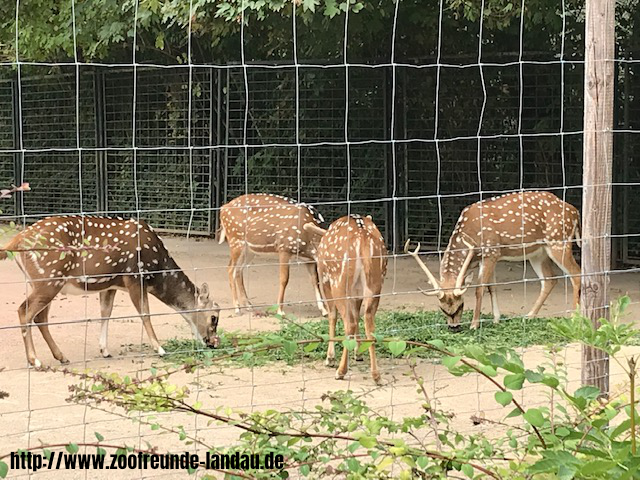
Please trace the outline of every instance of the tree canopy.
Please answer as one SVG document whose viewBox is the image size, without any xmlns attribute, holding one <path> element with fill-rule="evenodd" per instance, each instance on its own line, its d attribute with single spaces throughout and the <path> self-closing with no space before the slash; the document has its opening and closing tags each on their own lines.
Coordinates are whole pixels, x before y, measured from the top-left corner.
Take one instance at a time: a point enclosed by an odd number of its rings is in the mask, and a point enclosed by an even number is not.
<svg viewBox="0 0 640 480">
<path fill-rule="evenodd" d="M 244 35 L 245 60 L 293 61 L 293 17 L 295 13 L 297 53 L 299 59 L 342 60 L 344 48 L 345 14 L 348 10 L 347 48 L 350 61 L 370 61 L 390 58 L 396 3 L 389 0 L 194 0 L 190 3 L 186 0 L 74 0 L 31 0 L 20 2 L 17 16 L 15 2 L 5 2 L 0 8 L 0 55 L 4 61 L 34 61 L 53 62 L 72 61 L 76 53 L 80 61 L 131 62 L 135 34 L 137 62 L 186 63 L 189 47 L 188 32 L 191 27 L 191 62 L 212 63 L 241 61 L 241 18 L 245 24 Z M 396 60 L 403 61 L 435 55 L 438 47 L 440 3 L 420 0 L 400 0 L 397 17 L 395 50 Z M 443 53 L 452 54 L 477 50 L 481 2 L 476 0 L 443 0 L 442 37 Z M 525 50 L 544 49 L 558 53 L 563 26 L 563 0 L 527 0 L 524 13 L 524 34 Z M 491 45 L 499 46 L 501 50 L 518 51 L 522 3 L 509 0 L 484 0 L 483 47 L 491 51 Z M 581 42 L 583 1 L 567 0 L 565 4 L 565 48 Z M 627 0 L 621 4 L 630 20 L 635 14 L 637 0 Z"/>
</svg>

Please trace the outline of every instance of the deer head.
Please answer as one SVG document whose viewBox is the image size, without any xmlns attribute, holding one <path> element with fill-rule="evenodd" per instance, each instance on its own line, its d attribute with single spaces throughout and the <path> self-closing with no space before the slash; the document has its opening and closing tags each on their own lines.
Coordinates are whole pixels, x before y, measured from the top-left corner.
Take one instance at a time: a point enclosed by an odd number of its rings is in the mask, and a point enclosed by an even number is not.
<svg viewBox="0 0 640 480">
<path fill-rule="evenodd" d="M 433 291 L 425 291 L 420 289 L 424 295 L 437 295 L 439 300 L 440 308 L 445 315 L 447 319 L 448 326 L 453 329 L 459 329 L 461 322 L 462 313 L 464 308 L 464 300 L 463 296 L 472 280 L 473 273 L 467 275 L 467 271 L 472 260 L 474 252 L 474 246 L 466 239 L 462 237 L 462 241 L 468 248 L 463 264 L 455 276 L 450 272 L 441 271 L 441 279 L 437 280 L 436 278 L 419 256 L 420 244 L 413 250 L 409 250 L 410 240 L 405 243 L 404 251 L 413 257 L 425 273 L 433 287 Z M 456 252 L 462 256 L 463 251 Z"/>
<path fill-rule="evenodd" d="M 217 334 L 217 330 L 220 313 L 220 307 L 210 297 L 210 291 L 207 283 L 203 283 L 197 290 L 196 310 L 187 314 L 191 317 L 186 320 L 195 325 L 199 339 L 206 345 L 213 348 L 219 347 L 220 339 Z"/>
</svg>

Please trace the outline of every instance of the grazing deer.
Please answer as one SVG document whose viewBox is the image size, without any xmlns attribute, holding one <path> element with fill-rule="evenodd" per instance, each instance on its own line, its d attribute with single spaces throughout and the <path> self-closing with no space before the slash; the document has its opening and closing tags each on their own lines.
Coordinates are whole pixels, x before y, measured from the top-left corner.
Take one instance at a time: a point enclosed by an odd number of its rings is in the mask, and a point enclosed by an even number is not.
<svg viewBox="0 0 640 480">
<path fill-rule="evenodd" d="M 0 253 L 0 260 L 8 257 L 7 251 L 15 253 L 17 262 L 33 289 L 18 311 L 28 362 L 37 368 L 41 363 L 36 356 L 29 324 L 35 323 L 39 328 L 54 357 L 62 363 L 69 363 L 51 336 L 48 327 L 48 315 L 51 302 L 59 294 L 82 294 L 98 292 L 100 296 L 102 323 L 100 346 L 103 357 L 110 357 L 107 346 L 108 320 L 112 311 L 116 290 L 126 290 L 140 315 L 153 347 L 162 356 L 165 352 L 159 343 L 151 323 L 148 298 L 148 292 L 177 311 L 188 321 L 195 337 L 201 342 L 214 347 L 218 345 L 217 328 L 220 307 L 211 301 L 207 284 L 197 288 L 184 273 L 169 254 L 160 238 L 146 222 L 94 216 L 59 216 L 42 219 L 16 235 Z"/>
<path fill-rule="evenodd" d="M 236 198 L 223 206 L 220 211 L 220 244 L 227 240 L 229 244 L 231 256 L 228 269 L 229 281 L 236 313 L 240 312 L 241 307 L 251 307 L 244 285 L 243 269 L 251 260 L 252 254 L 277 254 L 279 258 L 280 272 L 280 281 L 278 299 L 278 313 L 282 315 L 285 292 L 289 279 L 289 263 L 292 257 L 298 256 L 307 260 L 306 265 L 315 291 L 317 305 L 323 316 L 327 314 L 319 288 L 318 275 L 315 261 L 317 245 L 320 239 L 317 233 L 303 230 L 303 226 L 310 222 L 317 225 L 321 224 L 324 220 L 314 207 L 304 204 L 297 204 L 292 200 L 282 196 L 266 194 L 247 194 Z"/>
<path fill-rule="evenodd" d="M 557 282 L 554 276 L 553 264 L 557 265 L 570 278 L 573 288 L 573 307 L 577 308 L 580 292 L 580 268 L 573 257 L 572 244 L 574 239 L 580 245 L 578 210 L 551 193 L 542 191 L 532 191 L 520 193 L 512 193 L 474 203 L 463 210 L 457 222 L 440 265 L 440 280 L 438 281 L 418 255 L 420 245 L 413 251 L 409 251 L 409 239 L 405 245 L 405 252 L 413 256 L 426 274 L 434 290 L 426 293 L 438 296 L 441 309 L 446 316 L 450 327 L 459 328 L 464 304 L 463 296 L 472 277 L 472 273 L 465 279 L 470 268 L 479 263 L 479 284 L 476 290 L 476 303 L 471 328 L 478 328 L 484 289 L 487 285 L 491 297 L 494 322 L 499 322 L 500 315 L 495 288 L 495 266 L 498 261 L 519 261 L 528 260 L 541 281 L 541 292 L 528 316 L 536 315 Z"/>
<path fill-rule="evenodd" d="M 330 339 L 335 337 L 337 313 L 342 317 L 346 337 L 356 337 L 359 332 L 359 318 L 363 302 L 366 339 L 374 339 L 375 319 L 387 265 L 387 252 L 384 239 L 370 216 L 349 215 L 341 218 L 332 223 L 327 231 L 312 223 L 305 224 L 304 229 L 323 236 L 318 248 L 317 259 L 318 271 L 328 309 Z M 372 377 L 377 384 L 380 380 L 380 374 L 377 366 L 374 343 L 369 346 Z M 343 379 L 348 369 L 348 351 L 344 349 L 336 375 L 336 379 Z M 327 365 L 331 365 L 335 359 L 335 344 L 329 341 L 326 360 Z"/>
</svg>

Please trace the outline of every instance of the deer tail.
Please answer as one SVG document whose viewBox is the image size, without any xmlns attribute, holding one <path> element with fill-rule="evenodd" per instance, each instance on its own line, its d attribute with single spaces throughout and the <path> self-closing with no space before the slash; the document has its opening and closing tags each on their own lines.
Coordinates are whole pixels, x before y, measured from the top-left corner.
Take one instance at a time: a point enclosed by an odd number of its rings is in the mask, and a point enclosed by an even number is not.
<svg viewBox="0 0 640 480">
<path fill-rule="evenodd" d="M 217 233 L 218 233 L 218 243 L 221 244 L 225 242 L 226 236 L 226 232 L 223 225 L 221 225 Z"/>
<path fill-rule="evenodd" d="M 9 252 L 13 249 L 17 248 L 20 241 L 19 236 L 20 238 L 20 235 L 16 235 L 15 237 L 6 244 L 0 249 L 0 261 L 4 260 L 8 258 L 9 258 Z"/>
<path fill-rule="evenodd" d="M 577 224 L 574 233 L 574 237 L 579 248 L 582 248 L 582 244 L 580 232 L 580 228 Z"/>
</svg>

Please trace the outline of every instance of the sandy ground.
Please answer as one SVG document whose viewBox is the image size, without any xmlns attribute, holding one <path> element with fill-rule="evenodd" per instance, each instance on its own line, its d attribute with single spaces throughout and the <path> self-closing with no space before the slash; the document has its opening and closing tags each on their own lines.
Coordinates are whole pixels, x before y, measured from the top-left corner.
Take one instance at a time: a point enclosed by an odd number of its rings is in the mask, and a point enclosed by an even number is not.
<svg viewBox="0 0 640 480">
<path fill-rule="evenodd" d="M 175 434 L 153 429 L 137 420 L 145 420 L 137 414 L 130 417 L 107 407 L 103 410 L 67 402 L 68 386 L 74 382 L 60 373 L 35 371 L 27 368 L 16 310 L 25 297 L 26 287 L 22 273 L 12 261 L 5 261 L 0 264 L 0 387 L 10 395 L 0 402 L 0 454 L 45 443 L 95 442 L 94 432 L 100 432 L 108 443 L 145 447 L 146 441 L 164 451 L 182 451 L 188 448 L 204 455 L 204 448 L 184 447 Z M 317 361 L 296 366 L 275 365 L 259 368 L 212 368 L 172 377 L 176 384 L 191 384 L 193 399 L 201 401 L 205 408 L 228 406 L 247 411 L 271 408 L 294 409 L 316 405 L 325 392 L 348 389 L 366 394 L 370 404 L 396 418 L 419 414 L 424 400 L 407 374 L 410 370 L 405 360 L 381 360 L 384 384 L 376 388 L 368 374 L 368 360 L 353 365 L 346 380 L 336 381 L 333 372 Z M 142 326 L 131 303 L 124 293 L 118 293 L 110 328 L 109 346 L 114 358 L 102 359 L 98 347 L 99 323 L 84 320 L 100 318 L 98 296 L 61 296 L 53 302 L 50 318 L 52 335 L 75 369 L 105 370 L 144 376 L 152 365 L 162 366 L 163 362 L 149 350 Z M 166 238 L 165 243 L 178 263 L 196 283 L 208 282 L 215 298 L 223 309 L 220 326 L 227 330 L 255 331 L 277 328 L 277 321 L 270 318 L 233 314 L 227 277 L 228 247 L 209 240 Z M 418 372 L 426 379 L 428 392 L 441 408 L 455 413 L 454 424 L 464 431 L 500 434 L 495 426 L 485 424 L 474 426 L 469 418 L 477 413 L 498 421 L 506 412 L 495 403 L 491 386 L 485 379 L 473 377 L 453 378 L 441 366 L 425 361 L 418 365 Z M 436 299 L 417 294 L 417 286 L 427 287 L 426 278 L 411 258 L 390 259 L 381 305 L 382 310 L 436 308 Z M 498 274 L 500 303 L 503 314 L 516 316 L 526 313 L 537 297 L 539 285 L 530 269 L 525 274 L 521 263 L 499 264 Z M 248 292 L 254 304 L 268 306 L 275 302 L 277 291 L 277 268 L 275 258 L 257 257 L 245 277 Z M 303 320 L 318 317 L 314 294 L 304 265 L 292 265 L 291 278 L 287 294 L 288 312 Z M 211 425 L 190 415 L 156 415 L 164 426 L 183 426 L 186 432 L 213 446 L 228 445 L 238 432 L 230 427 Z M 160 302 L 152 298 L 151 308 L 155 330 L 161 341 L 174 337 L 188 338 L 191 334 L 185 321 Z M 570 285 L 561 281 L 544 306 L 541 315 L 558 315 L 568 310 L 571 297 Z M 612 275 L 612 296 L 627 292 L 637 300 L 638 280 L 632 273 Z M 109 472 L 61 472 L 43 470 L 37 473 L 38 478 L 109 478 Z M 118 472 L 117 478 L 178 477 L 187 473 L 145 470 Z M 564 354 L 572 383 L 579 380 L 580 351 L 571 346 Z M 39 332 L 33 331 L 36 350 L 44 365 L 57 366 Z M 547 360 L 541 348 L 530 348 L 524 357 L 529 367 Z M 543 402 L 540 392 L 529 389 L 519 399 L 528 406 Z M 612 385 L 624 381 L 620 371 L 612 364 Z M 467 294 L 467 308 L 473 307 L 472 291 Z M 10 477 L 26 476 L 26 472 L 11 471 Z M 489 298 L 485 297 L 485 312 L 490 310 Z M 632 305 L 632 314 L 638 312 L 638 305 Z M 437 265 L 433 261 L 428 264 L 437 272 Z"/>
</svg>

